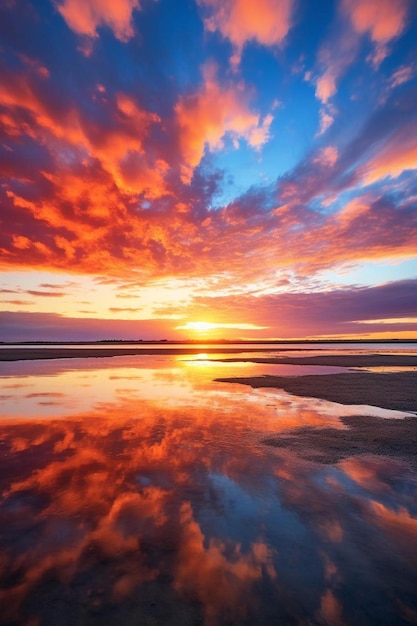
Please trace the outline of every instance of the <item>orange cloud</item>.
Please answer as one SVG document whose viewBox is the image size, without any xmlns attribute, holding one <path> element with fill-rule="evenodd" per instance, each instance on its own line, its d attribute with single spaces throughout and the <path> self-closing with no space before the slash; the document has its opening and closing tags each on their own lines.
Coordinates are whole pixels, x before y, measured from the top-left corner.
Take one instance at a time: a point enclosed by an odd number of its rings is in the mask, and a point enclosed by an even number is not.
<svg viewBox="0 0 417 626">
<path fill-rule="evenodd" d="M 210 16 L 205 21 L 206 29 L 210 31 L 219 30 L 224 37 L 229 39 L 235 48 L 235 53 L 231 60 L 233 64 L 239 63 L 244 45 L 250 41 L 256 41 L 264 46 L 280 45 L 285 38 L 291 26 L 293 0 L 259 0 L 255 3 L 251 0 L 229 0 L 225 2 L 221 0 L 199 0 L 200 5 L 207 8 L 210 12 Z"/>
<path fill-rule="evenodd" d="M 343 626 L 344 622 L 343 617 L 343 611 L 342 606 L 335 596 L 331 589 L 326 589 L 321 598 L 320 603 L 320 608 L 319 613 L 320 617 L 324 618 L 325 622 L 329 626 Z"/>
<path fill-rule="evenodd" d="M 252 112 L 249 108 L 243 84 L 234 87 L 230 86 L 224 87 L 217 82 L 214 67 L 210 65 L 204 68 L 204 84 L 201 90 L 195 94 L 180 99 L 175 109 L 178 124 L 180 131 L 180 145 L 185 163 L 182 169 L 182 177 L 184 182 L 190 182 L 194 168 L 199 164 L 204 154 L 205 146 L 212 150 L 221 149 L 226 135 L 230 136 L 236 144 L 242 138 L 246 140 L 251 147 L 258 150 L 269 138 L 269 132 L 273 117 L 269 113 L 262 121 L 260 114 Z"/>
<path fill-rule="evenodd" d="M 57 149 L 56 140 L 63 141 L 75 149 L 83 149 L 91 159 L 98 159 L 104 170 L 111 174 L 117 186 L 126 192 L 135 194 L 143 192 L 153 198 L 165 192 L 164 177 L 168 169 L 168 164 L 161 158 L 148 157 L 143 145 L 153 125 L 160 123 L 160 116 L 142 109 L 130 96 L 123 93 L 117 93 L 113 105 L 106 107 L 107 123 L 100 124 L 85 115 L 75 104 L 62 101 L 57 104 L 45 88 L 39 82 L 38 74 L 16 73 L 8 75 L 9 79 L 0 85 L 0 103 L 10 110 L 11 116 L 4 119 L 11 134 L 26 134 L 48 145 L 56 158 L 57 163 L 67 167 L 66 156 L 61 144 Z M 13 122 L 19 110 L 25 110 L 32 118 L 32 124 Z"/>
<path fill-rule="evenodd" d="M 80 35 L 86 35 L 92 37 L 97 37 L 97 28 L 101 26 L 106 26 L 110 28 L 118 39 L 122 41 L 127 41 L 134 35 L 134 31 L 132 21 L 132 14 L 134 10 L 140 8 L 138 0 L 119 0 L 115 3 L 110 0 L 65 0 L 56 7 L 69 27 L 75 32 Z"/>
<path fill-rule="evenodd" d="M 230 616 L 233 622 L 239 622 L 245 618 L 251 598 L 251 587 L 257 581 L 261 580 L 265 569 L 271 579 L 277 578 L 272 559 L 273 553 L 265 543 L 259 542 L 253 544 L 248 552 L 244 553 L 240 545 L 236 544 L 232 553 L 226 543 L 220 540 L 211 539 L 207 547 L 205 538 L 198 523 L 194 519 L 191 505 L 187 502 L 182 505 L 180 513 L 181 535 L 177 569 L 174 582 L 175 589 L 183 594 L 194 588 L 196 596 L 205 608 L 206 624 L 216 624 L 219 616 Z"/>
</svg>

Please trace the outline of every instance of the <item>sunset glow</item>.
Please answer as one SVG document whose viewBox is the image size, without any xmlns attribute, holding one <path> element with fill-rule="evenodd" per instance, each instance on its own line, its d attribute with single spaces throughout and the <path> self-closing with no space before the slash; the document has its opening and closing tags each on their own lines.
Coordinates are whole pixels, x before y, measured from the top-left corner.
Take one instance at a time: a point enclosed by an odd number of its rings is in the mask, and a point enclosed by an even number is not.
<svg viewBox="0 0 417 626">
<path fill-rule="evenodd" d="M 206 333 L 211 330 L 218 327 L 214 324 L 207 322 L 202 321 L 198 321 L 196 322 L 187 322 L 187 324 L 182 328 L 192 330 L 201 333 Z"/>
<path fill-rule="evenodd" d="M 0 6 L 0 340 L 194 339 L 199 335 L 229 339 L 344 337 L 417 337 L 417 6 L 412 0 L 323 0 L 319 6 L 306 0 L 177 0 L 120 0 L 116 3 L 101 0 L 13 0 Z"/>
</svg>

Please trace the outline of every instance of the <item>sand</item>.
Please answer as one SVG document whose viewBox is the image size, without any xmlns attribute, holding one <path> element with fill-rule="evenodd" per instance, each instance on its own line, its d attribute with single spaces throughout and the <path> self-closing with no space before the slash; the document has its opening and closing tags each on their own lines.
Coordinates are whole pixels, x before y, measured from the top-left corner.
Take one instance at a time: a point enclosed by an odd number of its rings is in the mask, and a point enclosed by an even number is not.
<svg viewBox="0 0 417 626">
<path fill-rule="evenodd" d="M 288 449 L 307 459 L 332 465 L 350 456 L 380 456 L 394 459 L 416 470 L 417 466 L 417 417 L 407 417 L 403 419 L 385 419 L 365 415 L 340 417 L 346 429 L 306 427 L 267 438 L 262 443 L 280 449 Z M 417 371 L 407 371 L 395 373 L 373 373 L 361 371 L 354 371 L 345 373 L 324 375 L 310 375 L 286 377 L 269 375 L 256 377 L 239 378 L 235 377 L 216 379 L 222 382 L 239 383 L 249 385 L 254 388 L 269 387 L 282 389 L 297 396 L 318 398 L 346 405 L 368 405 L 407 412 L 417 413 Z M 387 355 L 324 355 L 315 357 L 271 359 L 252 359 L 256 362 L 307 365 L 329 365 L 351 367 L 390 366 L 417 366 L 417 356 Z"/>
<path fill-rule="evenodd" d="M 289 356 L 281 357 L 257 357 L 241 359 L 231 358 L 225 359 L 221 359 L 222 362 L 230 362 L 239 361 L 259 363 L 303 365 L 322 365 L 327 366 L 354 367 L 417 367 L 417 354 L 380 354 L 376 353 L 374 354 L 324 355 L 301 357 L 293 357 Z"/>
<path fill-rule="evenodd" d="M 270 375 L 255 377 L 239 378 L 235 377 L 215 379 L 218 381 L 245 384 L 255 388 L 268 387 L 279 388 L 298 396 L 318 398 L 348 405 L 369 405 L 407 412 L 417 412 L 417 372 L 384 373 L 353 372 L 349 373 L 322 375 L 312 375 L 292 377 L 274 376 Z"/>
<path fill-rule="evenodd" d="M 401 419 L 389 419 L 366 416 L 350 416 L 339 418 L 347 428 L 343 430 L 330 427 L 321 428 L 313 427 L 306 427 L 264 439 L 262 443 L 280 449 L 288 449 L 305 459 L 331 465 L 338 463 L 345 458 L 361 456 L 366 457 L 372 456 L 384 457 L 401 462 L 415 470 L 417 469 L 417 418 L 413 417 Z"/>
<path fill-rule="evenodd" d="M 90 346 L 81 348 L 79 347 L 26 347 L 13 348 L 7 347 L 0 347 L 0 361 L 9 361 L 68 358 L 95 358 L 134 355 L 189 355 L 201 353 L 201 348 L 185 348 L 171 347 L 167 348 L 143 347 L 120 347 L 116 348 L 108 347 L 100 347 Z M 209 354 L 219 353 L 234 354 L 242 352 L 241 348 L 216 347 L 216 348 L 204 347 L 204 353 Z M 259 349 L 245 349 L 245 352 L 259 352 Z"/>
<path fill-rule="evenodd" d="M 417 416 L 403 419 L 384 419 L 366 416 L 340 417 L 346 428 L 342 430 L 330 427 L 297 429 L 264 440 L 263 444 L 280 449 L 290 449 L 309 460 L 332 464 L 353 455 L 380 455 L 396 459 L 417 470 Z M 263 387 L 280 388 L 298 396 L 318 398 L 348 405 L 369 405 L 408 412 L 417 413 L 417 371 L 407 371 L 395 373 L 372 373 L 361 370 L 337 374 L 310 375 L 286 377 L 269 375 L 243 378 L 232 377 L 216 379 L 222 382 L 246 384 L 254 388 Z M 172 347 L 156 348 L 152 346 L 106 348 L 91 346 L 80 348 L 26 346 L 15 348 L 0 348 L 0 361 L 43 359 L 108 357 L 130 355 L 174 355 L 199 354 L 202 349 Z M 348 355 L 324 355 L 305 357 L 252 357 L 244 360 L 257 363 L 340 366 L 349 368 L 360 367 L 417 367 L 417 355 L 379 354 L 352 354 Z M 243 360 L 237 356 L 241 349 L 222 347 L 221 352 L 237 355 L 232 358 L 220 360 L 230 362 Z M 219 353 L 219 348 L 206 347 L 205 352 L 209 354 Z M 245 352 L 251 350 L 245 347 Z"/>
</svg>

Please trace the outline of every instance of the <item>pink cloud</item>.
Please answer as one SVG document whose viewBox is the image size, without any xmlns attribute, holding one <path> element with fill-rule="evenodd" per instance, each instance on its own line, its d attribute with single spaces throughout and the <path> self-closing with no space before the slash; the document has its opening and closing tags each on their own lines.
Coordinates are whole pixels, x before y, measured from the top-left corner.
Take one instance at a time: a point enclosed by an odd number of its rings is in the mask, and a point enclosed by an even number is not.
<svg viewBox="0 0 417 626">
<path fill-rule="evenodd" d="M 334 116 L 330 113 L 328 109 L 324 107 L 322 107 L 319 112 L 319 118 L 320 122 L 319 129 L 317 135 L 321 135 L 325 133 L 328 129 L 333 124 L 334 120 Z"/>
<path fill-rule="evenodd" d="M 320 73 L 316 81 L 316 97 L 323 105 L 320 111 L 320 126 L 317 134 L 321 135 L 332 125 L 335 116 L 330 103 L 331 99 L 336 95 L 338 83 L 354 60 L 357 54 L 361 36 L 368 34 L 375 46 L 373 51 L 368 59 L 376 69 L 388 54 L 387 44 L 393 39 L 401 34 L 405 27 L 408 8 L 408 0 L 342 0 L 339 13 L 339 36 L 328 40 L 320 51 L 318 60 L 320 69 Z M 410 70 L 404 68 L 393 79 L 393 86 L 410 79 Z M 346 16 L 349 22 L 346 26 Z"/>
<path fill-rule="evenodd" d="M 200 162 L 204 154 L 206 144 L 210 150 L 222 149 L 224 143 L 224 139 L 227 134 L 236 143 L 242 138 L 246 140 L 251 147 L 258 150 L 268 140 L 273 117 L 270 113 L 262 120 L 260 114 L 251 111 L 248 104 L 243 83 L 236 86 L 223 86 L 218 83 L 215 74 L 214 66 L 206 66 L 204 70 L 204 84 L 201 90 L 195 94 L 181 98 L 176 106 L 175 110 L 180 133 L 180 147 L 185 164 L 182 169 L 182 176 L 184 183 L 191 180 L 193 170 Z"/>
<path fill-rule="evenodd" d="M 337 90 L 336 85 L 336 72 L 334 67 L 331 67 L 326 70 L 324 74 L 318 78 L 316 85 L 316 97 L 323 103 L 327 103 L 332 96 L 334 96 Z"/>
<path fill-rule="evenodd" d="M 342 10 L 349 18 L 356 32 L 362 35 L 367 33 L 375 44 L 375 50 L 370 56 L 370 60 L 376 68 L 388 54 L 386 45 L 393 39 L 397 37 L 401 34 L 405 27 L 409 4 L 408 0 L 342 0 Z"/>
<path fill-rule="evenodd" d="M 259 0 L 255 3 L 251 0 L 199 0 L 199 4 L 209 10 L 209 16 L 205 21 L 206 29 L 210 31 L 219 30 L 224 37 L 229 39 L 234 47 L 235 53 L 231 60 L 235 64 L 239 63 L 244 45 L 250 41 L 256 41 L 261 44 L 267 46 L 279 45 L 283 42 L 291 26 L 293 7 L 293 0 Z"/>
<path fill-rule="evenodd" d="M 353 33 L 342 24 L 340 28 L 339 36 L 328 40 L 319 51 L 318 58 L 318 74 L 315 81 L 308 78 L 309 82 L 315 82 L 316 87 L 315 94 L 317 99 L 321 102 L 322 106 L 319 113 L 320 117 L 320 127 L 317 134 L 321 135 L 332 125 L 335 117 L 336 110 L 330 101 L 337 93 L 338 83 L 345 73 L 347 69 L 353 61 L 356 55 L 358 47 L 358 36 Z"/>
<path fill-rule="evenodd" d="M 356 31 L 361 34 L 369 33 L 373 42 L 380 44 L 386 44 L 392 39 L 400 35 L 404 28 L 409 4 L 408 0 L 342 0 L 342 9 L 350 19 Z"/>
<path fill-rule="evenodd" d="M 134 31 L 132 21 L 132 14 L 134 10 L 140 8 L 138 0 L 118 0 L 116 3 L 111 0 L 65 0 L 56 7 L 70 28 L 79 35 L 86 35 L 92 37 L 97 37 L 97 28 L 104 25 L 110 28 L 118 39 L 122 41 L 127 41 L 134 35 Z"/>
<path fill-rule="evenodd" d="M 416 123 L 405 125 L 399 129 L 379 151 L 372 157 L 368 161 L 362 168 L 363 180 L 365 184 L 371 184 L 387 177 L 392 178 L 396 178 L 401 175 L 404 171 L 411 170 L 417 170 L 417 132 Z"/>
<path fill-rule="evenodd" d="M 312 162 L 318 164 L 322 166 L 328 166 L 333 167 L 338 159 L 338 150 L 336 146 L 330 146 L 330 145 L 320 150 L 316 157 L 314 157 Z"/>
<path fill-rule="evenodd" d="M 413 78 L 415 74 L 416 67 L 412 65 L 403 65 L 396 70 L 392 75 L 389 81 L 390 88 L 394 88 L 407 82 Z"/>
</svg>

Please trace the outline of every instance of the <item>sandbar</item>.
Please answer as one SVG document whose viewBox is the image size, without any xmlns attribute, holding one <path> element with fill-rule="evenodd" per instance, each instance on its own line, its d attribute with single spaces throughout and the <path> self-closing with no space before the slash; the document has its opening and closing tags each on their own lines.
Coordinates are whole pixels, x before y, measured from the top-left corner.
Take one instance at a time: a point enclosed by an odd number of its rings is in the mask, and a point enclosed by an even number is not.
<svg viewBox="0 0 417 626">
<path fill-rule="evenodd" d="M 417 417 L 411 416 L 400 419 L 390 419 L 368 416 L 364 408 L 364 416 L 340 416 L 344 429 L 329 427 L 305 427 L 266 438 L 261 442 L 280 450 L 289 450 L 308 460 L 332 465 L 352 456 L 380 456 L 404 463 L 414 471 L 417 469 Z M 219 378 L 217 381 L 249 385 L 254 388 L 279 388 L 297 396 L 318 398 L 345 405 L 367 405 L 417 414 L 417 371 L 385 372 L 348 371 L 347 373 L 293 376 L 289 377 L 269 375 L 254 377 L 239 377 Z M 256 362 L 305 365 L 331 365 L 349 367 L 413 367 L 417 365 L 417 356 L 385 354 L 354 355 L 323 355 L 314 357 L 262 358 L 252 360 Z"/>
<path fill-rule="evenodd" d="M 287 356 L 281 357 L 246 357 L 243 359 L 230 358 L 226 359 L 221 359 L 222 362 L 231 362 L 238 361 L 268 364 L 281 364 L 322 366 L 336 366 L 352 368 L 361 367 L 417 367 L 417 354 L 384 354 L 375 353 L 373 354 L 342 354 L 322 355 L 298 357 Z"/>
<path fill-rule="evenodd" d="M 308 375 L 293 377 L 267 375 L 256 377 L 240 377 L 218 378 L 217 381 L 224 382 L 245 384 L 255 388 L 269 387 L 283 389 L 288 392 L 298 396 L 318 398 L 346 405 L 368 405 L 406 412 L 417 412 L 417 372 L 406 371 L 397 373 L 379 373 L 357 372 L 323 375 Z"/>
</svg>

